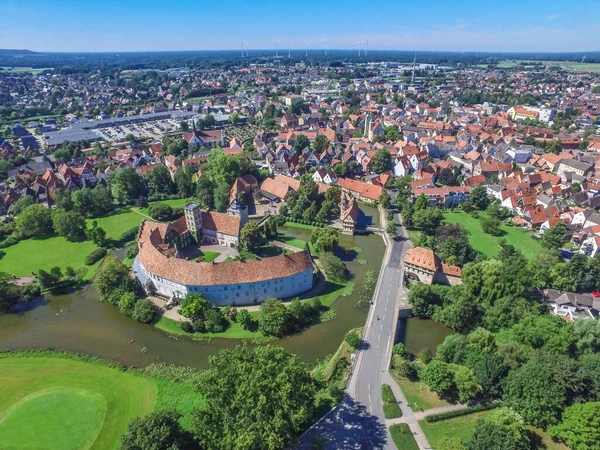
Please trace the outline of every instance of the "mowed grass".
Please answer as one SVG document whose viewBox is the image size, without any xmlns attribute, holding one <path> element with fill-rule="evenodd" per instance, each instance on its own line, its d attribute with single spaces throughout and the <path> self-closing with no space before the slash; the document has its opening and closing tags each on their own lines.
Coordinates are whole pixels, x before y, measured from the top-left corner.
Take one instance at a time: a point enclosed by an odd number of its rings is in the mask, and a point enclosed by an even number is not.
<svg viewBox="0 0 600 450">
<path fill-rule="evenodd" d="M 85 266 L 84 259 L 97 247 L 92 241 L 76 242 L 70 242 L 62 237 L 52 237 L 44 240 L 29 239 L 20 241 L 16 244 L 3 250 L 7 253 L 0 261 L 0 272 L 5 272 L 18 277 L 32 276 L 32 272 L 37 273 L 40 269 L 48 271 L 53 267 L 57 266 L 64 270 L 68 265 L 75 269 L 86 267 L 88 271 L 84 279 L 91 279 L 96 272 L 100 262 L 90 266 Z"/>
<path fill-rule="evenodd" d="M 194 340 L 202 340 L 212 338 L 245 339 L 264 338 L 264 335 L 260 331 L 247 330 L 243 329 L 241 325 L 234 321 L 228 320 L 229 323 L 227 329 L 221 333 L 213 333 L 209 332 L 199 333 L 187 333 L 181 329 L 181 322 L 162 316 L 154 326 L 159 329 L 173 335 L 184 336 Z M 258 312 L 254 311 L 250 313 L 256 321 L 258 318 Z"/>
<path fill-rule="evenodd" d="M 130 420 L 137 416 L 148 414 L 154 409 L 158 391 L 157 384 L 151 379 L 108 367 L 72 360 L 48 357 L 23 358 L 19 357 L 0 358 L 0 449 L 44 449 L 49 450 L 92 449 L 115 449 Z"/>
<path fill-rule="evenodd" d="M 93 221 L 97 221 L 98 226 L 104 229 L 108 238 L 111 239 L 118 240 L 124 232 L 129 230 L 134 227 L 139 226 L 144 217 L 133 210 L 127 209 L 123 209 L 114 214 L 96 219 L 87 219 L 87 225 L 90 229 Z"/>
<path fill-rule="evenodd" d="M 212 251 L 207 251 L 203 252 L 203 257 L 202 261 L 205 262 L 211 262 L 215 260 L 221 253 L 220 252 Z"/>
<path fill-rule="evenodd" d="M 398 378 L 394 377 L 394 378 L 403 392 L 411 408 L 415 411 L 425 410 L 438 407 L 447 406 L 451 404 L 440 398 L 436 393 L 431 391 L 425 383 L 418 381 L 413 381 L 403 378 Z"/>
<path fill-rule="evenodd" d="M 464 443 L 470 440 L 478 420 L 493 412 L 489 410 L 430 423 L 425 420 L 418 421 L 421 427 L 433 449 L 439 448 L 439 444 L 442 438 L 447 437 L 459 437 Z M 547 434 L 543 430 L 531 427 L 527 427 L 534 433 L 537 434 L 545 446 L 545 450 L 568 450 L 568 447 L 561 443 L 553 442 Z"/>
<path fill-rule="evenodd" d="M 499 237 L 494 236 L 484 233 L 481 227 L 480 220 L 475 218 L 461 211 L 445 211 L 444 214 L 445 223 L 460 224 L 470 232 L 469 240 L 473 248 L 483 253 L 490 258 L 496 257 L 500 249 L 500 240 L 505 239 L 510 244 L 521 251 L 526 258 L 531 260 L 540 252 L 541 246 L 538 241 L 532 238 L 530 233 L 524 230 L 502 224 L 501 227 L 505 234 Z M 485 216 L 485 213 L 480 213 L 479 216 Z"/>
<path fill-rule="evenodd" d="M 400 423 L 398 424 L 392 425 L 389 429 L 390 434 L 395 445 L 397 449 L 402 450 L 418 450 L 419 448 L 411 431 L 408 424 L 404 423 Z"/>
</svg>

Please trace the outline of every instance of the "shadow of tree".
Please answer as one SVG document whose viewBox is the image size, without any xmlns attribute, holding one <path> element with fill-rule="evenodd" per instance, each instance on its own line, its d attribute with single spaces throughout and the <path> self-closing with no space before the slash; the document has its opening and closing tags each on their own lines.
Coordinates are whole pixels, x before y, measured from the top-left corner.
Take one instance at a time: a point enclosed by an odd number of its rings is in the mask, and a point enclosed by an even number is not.
<svg viewBox="0 0 600 450">
<path fill-rule="evenodd" d="M 300 450 L 308 450 L 313 448 L 312 443 L 319 438 L 324 444 L 322 448 L 327 449 L 384 449 L 388 441 L 388 434 L 385 426 L 377 417 L 370 414 L 365 406 L 356 402 L 346 394 L 342 400 L 329 416 L 320 422 L 304 435 L 296 448 Z"/>
</svg>

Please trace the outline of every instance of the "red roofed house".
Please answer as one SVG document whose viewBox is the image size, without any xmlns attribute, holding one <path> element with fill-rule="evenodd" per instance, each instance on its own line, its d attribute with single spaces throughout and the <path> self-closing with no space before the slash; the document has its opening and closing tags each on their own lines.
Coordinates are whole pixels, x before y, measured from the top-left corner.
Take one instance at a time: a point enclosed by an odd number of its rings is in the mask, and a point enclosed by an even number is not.
<svg viewBox="0 0 600 450">
<path fill-rule="evenodd" d="M 430 285 L 435 283 L 439 284 L 456 285 L 461 283 L 461 267 L 444 264 L 441 260 L 432 250 L 420 247 L 416 247 L 408 250 L 404 259 L 405 269 L 405 277 L 407 281 L 421 282 Z"/>
</svg>

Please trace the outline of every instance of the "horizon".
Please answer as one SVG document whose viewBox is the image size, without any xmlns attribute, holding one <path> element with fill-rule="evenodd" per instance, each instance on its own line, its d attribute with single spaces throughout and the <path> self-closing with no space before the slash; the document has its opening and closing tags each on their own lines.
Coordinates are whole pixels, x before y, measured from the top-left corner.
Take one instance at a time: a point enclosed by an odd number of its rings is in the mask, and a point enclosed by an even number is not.
<svg viewBox="0 0 600 450">
<path fill-rule="evenodd" d="M 5 0 L 0 7 L 0 14 L 3 18 L 3 47 L 36 51 L 42 53 L 119 53 L 240 50 L 242 41 L 252 51 L 275 49 L 287 50 L 289 44 L 297 50 L 320 49 L 355 50 L 369 42 L 369 51 L 430 51 L 434 52 L 549 53 L 592 52 L 600 40 L 600 24 L 593 18 L 597 16 L 597 0 L 580 0 L 577 5 L 577 15 L 573 15 L 569 5 L 557 0 L 523 2 L 518 0 L 507 0 L 500 11 L 493 4 L 464 0 L 450 8 L 440 0 L 431 0 L 426 8 L 413 4 L 400 4 L 387 0 L 367 10 L 357 0 L 328 2 L 326 12 L 317 0 L 308 0 L 299 6 L 263 0 L 250 4 L 237 0 L 224 4 L 199 4 L 190 0 L 182 0 L 175 3 L 162 0 L 132 0 L 125 2 L 109 0 L 99 3 L 89 3 L 76 0 L 58 0 L 54 2 Z"/>
</svg>

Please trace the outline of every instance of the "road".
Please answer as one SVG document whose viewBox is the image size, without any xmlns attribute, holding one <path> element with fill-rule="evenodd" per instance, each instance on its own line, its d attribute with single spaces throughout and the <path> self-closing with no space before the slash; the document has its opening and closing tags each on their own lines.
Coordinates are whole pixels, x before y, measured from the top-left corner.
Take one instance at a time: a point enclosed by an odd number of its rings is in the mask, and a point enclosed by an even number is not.
<svg viewBox="0 0 600 450">
<path fill-rule="evenodd" d="M 407 305 L 407 291 L 401 283 L 403 254 L 411 245 L 404 228 L 398 227 L 399 238 L 389 242 L 374 298 L 374 303 L 369 313 L 363 338 L 364 344 L 358 355 L 354 371 L 351 377 L 345 397 L 340 404 L 303 436 L 298 448 L 302 450 L 311 448 L 310 444 L 317 436 L 322 438 L 326 449 L 395 449 L 388 432 L 382 410 L 381 389 L 382 380 L 394 386 L 388 371 L 388 365 L 395 336 L 397 313 L 396 308 L 401 305 Z M 428 444 L 415 418 L 399 388 L 392 386 L 403 411 L 404 421 L 410 425 L 421 448 L 427 448 Z"/>
</svg>

